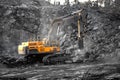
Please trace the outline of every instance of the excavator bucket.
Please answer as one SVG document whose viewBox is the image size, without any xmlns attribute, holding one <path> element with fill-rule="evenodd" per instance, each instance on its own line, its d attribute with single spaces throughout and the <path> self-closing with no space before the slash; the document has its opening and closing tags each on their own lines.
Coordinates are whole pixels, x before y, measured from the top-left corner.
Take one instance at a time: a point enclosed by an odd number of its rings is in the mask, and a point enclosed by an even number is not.
<svg viewBox="0 0 120 80">
<path fill-rule="evenodd" d="M 78 45 L 79 49 L 83 49 L 84 47 L 84 45 L 83 38 L 79 38 L 81 39 L 78 39 Z"/>
</svg>

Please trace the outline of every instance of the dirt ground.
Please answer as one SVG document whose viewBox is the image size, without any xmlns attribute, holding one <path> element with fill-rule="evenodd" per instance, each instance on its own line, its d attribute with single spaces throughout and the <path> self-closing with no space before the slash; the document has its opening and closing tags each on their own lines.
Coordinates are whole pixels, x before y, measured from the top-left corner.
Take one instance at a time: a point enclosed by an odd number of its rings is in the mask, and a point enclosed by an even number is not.
<svg viewBox="0 0 120 80">
<path fill-rule="evenodd" d="M 31 80 L 81 80 L 79 79 L 84 80 L 114 80 L 118 79 L 119 80 L 120 76 L 119 70 L 118 67 L 120 64 L 115 63 L 115 64 L 108 63 L 104 64 L 94 64 L 90 65 L 75 63 L 73 64 L 66 64 L 50 65 L 45 65 L 47 66 L 40 64 L 36 64 L 31 66 L 15 68 L 6 68 L 1 66 L 0 71 L 0 78 L 3 79 L 18 79 L 22 80 L 26 79 Z"/>
</svg>

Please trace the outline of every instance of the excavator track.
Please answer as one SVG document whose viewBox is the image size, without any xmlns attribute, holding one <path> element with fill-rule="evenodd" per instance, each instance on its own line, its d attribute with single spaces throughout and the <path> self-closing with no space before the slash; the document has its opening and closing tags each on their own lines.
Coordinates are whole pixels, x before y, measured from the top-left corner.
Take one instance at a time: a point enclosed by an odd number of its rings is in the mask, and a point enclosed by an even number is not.
<svg viewBox="0 0 120 80">
<path fill-rule="evenodd" d="M 53 53 L 55 54 L 48 55 L 44 57 L 43 58 L 42 62 L 46 65 L 50 65 L 53 64 L 51 65 L 56 64 L 64 64 L 68 61 L 72 61 L 71 58 L 72 57 L 68 54 L 58 53 Z"/>
<path fill-rule="evenodd" d="M 53 54 L 45 55 L 41 58 L 40 54 L 39 56 L 37 55 L 30 55 L 22 58 L 18 58 L 2 55 L 4 56 L 0 56 L 0 64 L 2 64 L 6 66 L 7 67 L 13 68 L 14 67 L 18 67 L 25 66 L 37 63 L 39 60 L 39 63 L 41 63 L 45 65 L 49 65 L 62 64 L 66 64 L 67 61 L 72 61 L 71 58 L 72 57 L 68 54 L 59 53 L 55 53 Z"/>
</svg>

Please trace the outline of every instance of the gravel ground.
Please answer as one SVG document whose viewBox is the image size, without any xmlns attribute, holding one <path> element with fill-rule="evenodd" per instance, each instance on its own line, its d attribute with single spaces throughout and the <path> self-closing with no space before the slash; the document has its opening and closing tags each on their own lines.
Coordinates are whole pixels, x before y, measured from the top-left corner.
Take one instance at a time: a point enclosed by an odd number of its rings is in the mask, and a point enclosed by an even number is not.
<svg viewBox="0 0 120 80">
<path fill-rule="evenodd" d="M 91 65 L 81 64 L 76 63 L 74 64 L 64 64 L 54 65 L 50 65 L 44 66 L 46 65 L 37 64 L 30 66 L 26 67 L 12 68 L 4 68 L 6 67 L 0 68 L 0 78 L 3 79 L 23 79 L 36 80 L 40 79 L 38 80 L 74 80 L 72 79 L 77 80 L 83 79 L 86 80 L 114 80 L 116 78 L 120 79 L 119 69 L 117 72 L 118 67 L 120 64 L 115 63 L 113 64 L 109 63 L 103 64 L 95 64 Z"/>
</svg>

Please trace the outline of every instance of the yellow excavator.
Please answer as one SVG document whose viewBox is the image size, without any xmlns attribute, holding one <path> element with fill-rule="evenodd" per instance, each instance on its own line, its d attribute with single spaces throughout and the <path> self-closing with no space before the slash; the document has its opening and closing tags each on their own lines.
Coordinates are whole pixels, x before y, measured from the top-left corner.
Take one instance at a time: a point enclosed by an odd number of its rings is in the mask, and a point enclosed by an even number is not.
<svg viewBox="0 0 120 80">
<path fill-rule="evenodd" d="M 29 55 L 29 57 L 35 55 L 33 56 L 38 56 L 38 54 L 41 61 L 42 62 L 45 64 L 55 64 L 61 62 L 65 62 L 66 60 L 70 60 L 70 56 L 69 55 L 64 53 L 65 52 L 61 52 L 60 47 L 60 42 L 58 40 L 54 41 L 50 41 L 49 39 L 44 39 L 42 40 L 38 41 L 40 40 L 32 41 L 22 42 L 22 44 L 18 46 L 18 54 L 23 55 L 28 57 Z M 71 14 L 60 17 L 52 21 L 54 22 L 50 23 L 53 25 L 54 23 L 58 23 L 62 21 L 67 20 L 70 16 L 70 18 L 77 17 L 75 16 L 79 17 L 78 20 L 77 24 L 78 22 L 78 44 L 80 47 L 80 49 L 83 49 L 83 39 L 80 34 L 81 34 L 80 29 L 81 29 L 80 24 L 80 22 L 81 18 L 80 20 L 82 10 L 78 10 L 78 11 L 71 13 Z"/>
</svg>

